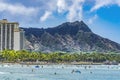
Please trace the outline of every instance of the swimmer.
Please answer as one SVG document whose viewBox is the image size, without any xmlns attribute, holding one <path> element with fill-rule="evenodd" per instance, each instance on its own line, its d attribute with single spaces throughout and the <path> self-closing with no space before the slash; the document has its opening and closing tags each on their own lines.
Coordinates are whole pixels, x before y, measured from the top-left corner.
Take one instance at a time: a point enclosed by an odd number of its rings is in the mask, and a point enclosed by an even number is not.
<svg viewBox="0 0 120 80">
<path fill-rule="evenodd" d="M 32 73 L 34 70 L 35 69 L 32 69 Z"/>
<path fill-rule="evenodd" d="M 91 74 L 93 73 L 91 72 L 90 72 Z"/>
<path fill-rule="evenodd" d="M 55 72 L 54 74 L 56 75 L 58 73 Z"/>
<path fill-rule="evenodd" d="M 75 72 L 74 69 L 73 69 L 71 73 Z"/>
</svg>

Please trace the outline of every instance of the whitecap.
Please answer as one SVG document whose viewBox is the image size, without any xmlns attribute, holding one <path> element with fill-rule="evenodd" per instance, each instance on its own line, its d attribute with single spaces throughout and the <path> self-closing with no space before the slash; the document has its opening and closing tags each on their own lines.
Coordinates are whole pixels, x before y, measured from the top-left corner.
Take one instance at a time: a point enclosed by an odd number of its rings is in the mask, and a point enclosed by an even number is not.
<svg viewBox="0 0 120 80">
<path fill-rule="evenodd" d="M 0 74 L 7 74 L 4 72 L 0 72 Z"/>
</svg>

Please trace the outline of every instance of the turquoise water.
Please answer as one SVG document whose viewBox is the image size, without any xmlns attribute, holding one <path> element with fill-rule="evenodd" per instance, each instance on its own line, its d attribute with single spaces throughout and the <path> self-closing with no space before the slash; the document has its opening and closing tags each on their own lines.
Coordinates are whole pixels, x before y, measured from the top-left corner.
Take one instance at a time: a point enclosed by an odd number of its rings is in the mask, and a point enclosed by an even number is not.
<svg viewBox="0 0 120 80">
<path fill-rule="evenodd" d="M 28 66 L 26 65 L 0 65 L 0 80 L 120 80 L 120 66 L 118 65 L 38 65 L 40 66 L 39 68 L 35 68 L 35 65 Z M 74 72 L 76 71 L 80 71 L 80 73 L 78 72 Z"/>
</svg>

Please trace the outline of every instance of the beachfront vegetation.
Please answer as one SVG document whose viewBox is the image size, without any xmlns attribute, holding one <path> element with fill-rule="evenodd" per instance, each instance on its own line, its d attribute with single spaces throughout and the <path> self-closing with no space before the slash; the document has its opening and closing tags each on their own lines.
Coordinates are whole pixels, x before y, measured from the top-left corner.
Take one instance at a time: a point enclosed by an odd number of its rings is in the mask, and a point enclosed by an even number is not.
<svg viewBox="0 0 120 80">
<path fill-rule="evenodd" d="M 77 53 L 72 53 L 74 54 L 66 53 L 59 52 L 49 53 L 33 52 L 31 52 L 23 50 L 19 51 L 9 50 L 5 50 L 0 53 L 0 58 L 1 62 L 33 62 L 40 61 L 49 62 L 56 63 L 71 62 L 82 62 L 80 61 L 85 62 L 100 62 L 111 61 L 115 61 L 120 62 L 120 54 L 108 53 L 104 54 L 106 53 L 99 53 L 95 52 L 89 53 L 81 53 L 83 52 Z"/>
</svg>

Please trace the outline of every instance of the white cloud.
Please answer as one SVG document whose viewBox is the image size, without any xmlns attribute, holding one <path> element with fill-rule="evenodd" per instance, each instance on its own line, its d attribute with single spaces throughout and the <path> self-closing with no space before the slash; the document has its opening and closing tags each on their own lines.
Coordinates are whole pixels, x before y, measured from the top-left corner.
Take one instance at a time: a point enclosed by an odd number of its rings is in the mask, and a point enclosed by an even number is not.
<svg viewBox="0 0 120 80">
<path fill-rule="evenodd" d="M 94 17 L 89 18 L 88 23 L 88 24 L 92 24 L 98 17 L 97 15 L 92 16 Z"/>
<path fill-rule="evenodd" d="M 66 4 L 65 0 L 58 0 L 57 4 L 58 10 L 59 13 L 63 12 L 66 8 Z"/>
<path fill-rule="evenodd" d="M 74 0 L 73 2 L 72 0 L 72 5 L 68 7 L 68 13 L 67 18 L 69 21 L 82 20 L 83 14 L 82 16 L 83 11 L 82 7 L 83 9 L 82 4 L 83 4 L 85 0 Z"/>
<path fill-rule="evenodd" d="M 49 11 L 46 11 L 43 16 L 40 17 L 40 21 L 44 21 L 49 18 L 49 16 L 53 13 Z"/>
<path fill-rule="evenodd" d="M 90 12 L 91 10 L 91 12 L 99 9 L 102 7 L 108 6 L 111 5 L 116 4 L 120 6 L 120 0 L 95 0 L 95 5 L 91 8 Z"/>
<path fill-rule="evenodd" d="M 1 1 L 0 4 L 0 12 L 5 12 L 3 11 L 8 12 L 13 15 L 17 14 L 22 15 L 23 15 L 27 16 L 32 15 L 37 12 L 37 9 L 32 7 L 25 7 L 24 5 L 18 4 L 14 4 L 6 3 Z"/>
<path fill-rule="evenodd" d="M 53 14 L 52 13 L 56 12 L 57 10 L 58 14 L 60 14 L 65 12 L 69 12 L 66 14 L 66 19 L 69 21 L 82 20 L 83 14 L 83 9 L 82 8 L 84 7 L 82 7 L 85 0 L 73 0 L 75 1 L 71 0 L 60 0 L 54 1 L 56 0 L 51 0 L 48 2 L 44 2 L 43 0 L 43 5 L 44 3 L 46 7 L 44 7 L 44 11 L 47 11 L 42 15 L 44 16 L 40 17 L 40 21 L 46 21 L 44 20 L 48 19 L 49 16 Z"/>
<path fill-rule="evenodd" d="M 39 21 L 42 22 L 46 21 L 50 16 L 51 15 L 52 15 L 55 10 L 56 12 L 57 4 L 56 5 L 57 1 L 55 0 L 48 0 L 50 1 L 46 0 L 38 0 L 39 3 L 43 5 L 41 6 L 40 4 L 39 8 L 40 6 L 40 14 L 41 12 L 40 16 Z M 43 14 L 43 12 L 44 12 L 44 13 Z"/>
</svg>

